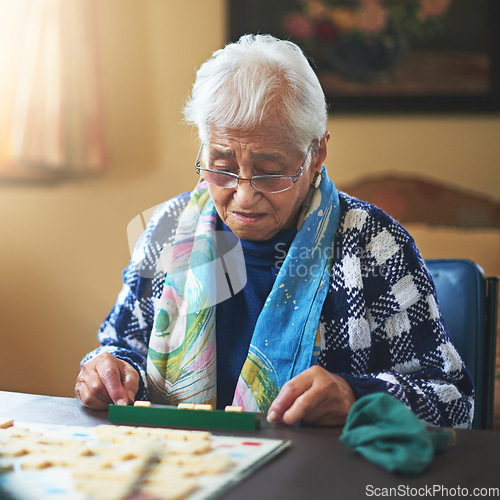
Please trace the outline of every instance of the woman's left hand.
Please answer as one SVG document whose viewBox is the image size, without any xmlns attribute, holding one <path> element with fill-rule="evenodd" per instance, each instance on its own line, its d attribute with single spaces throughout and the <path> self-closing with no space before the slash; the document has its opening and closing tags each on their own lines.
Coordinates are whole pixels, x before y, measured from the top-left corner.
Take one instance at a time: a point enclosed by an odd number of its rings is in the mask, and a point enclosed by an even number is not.
<svg viewBox="0 0 500 500">
<path fill-rule="evenodd" d="M 351 407 L 355 401 L 353 391 L 345 379 L 329 372 L 323 368 L 316 365 L 306 370 L 285 383 L 278 395 L 269 408 L 267 419 L 273 423 L 283 423 L 289 425 L 294 425 L 301 422 L 325 426 L 343 425 Z"/>
</svg>

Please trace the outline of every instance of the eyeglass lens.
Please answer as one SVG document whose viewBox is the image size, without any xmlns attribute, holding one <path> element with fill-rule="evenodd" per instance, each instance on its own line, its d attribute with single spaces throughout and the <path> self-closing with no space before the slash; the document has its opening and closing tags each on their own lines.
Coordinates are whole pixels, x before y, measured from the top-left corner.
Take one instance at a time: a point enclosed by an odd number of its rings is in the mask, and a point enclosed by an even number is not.
<svg viewBox="0 0 500 500">
<path fill-rule="evenodd" d="M 293 179 L 290 177 L 284 177 L 276 176 L 276 178 L 268 177 L 261 178 L 255 177 L 251 179 L 251 183 L 256 190 L 266 192 L 280 192 L 289 189 L 293 184 Z M 202 175 L 203 177 L 208 183 L 218 187 L 227 188 L 233 188 L 237 186 L 238 182 L 237 178 L 224 173 L 205 170 L 203 170 Z"/>
</svg>

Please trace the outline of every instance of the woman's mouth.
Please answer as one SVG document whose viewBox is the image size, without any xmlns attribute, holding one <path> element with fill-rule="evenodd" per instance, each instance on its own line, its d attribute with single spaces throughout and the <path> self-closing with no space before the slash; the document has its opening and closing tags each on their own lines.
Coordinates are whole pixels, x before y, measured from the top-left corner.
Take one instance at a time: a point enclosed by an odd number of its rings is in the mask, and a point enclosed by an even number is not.
<svg viewBox="0 0 500 500">
<path fill-rule="evenodd" d="M 257 222 L 263 218 L 264 218 L 265 214 L 261 213 L 249 213 L 237 212 L 233 212 L 234 217 L 239 221 L 246 224 L 251 224 Z"/>
</svg>

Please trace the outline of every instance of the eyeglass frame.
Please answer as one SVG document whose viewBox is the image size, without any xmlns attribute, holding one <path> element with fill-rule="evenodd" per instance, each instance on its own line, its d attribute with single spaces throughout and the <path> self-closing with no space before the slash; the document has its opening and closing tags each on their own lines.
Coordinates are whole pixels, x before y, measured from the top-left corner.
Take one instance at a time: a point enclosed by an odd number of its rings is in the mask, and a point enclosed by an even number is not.
<svg viewBox="0 0 500 500">
<path fill-rule="evenodd" d="M 295 175 L 291 176 L 281 175 L 275 175 L 271 174 L 267 175 L 259 175 L 246 178 L 241 177 L 231 172 L 218 172 L 214 170 L 201 167 L 200 157 L 205 143 L 201 144 L 195 163 L 195 169 L 198 175 L 201 175 L 201 171 L 206 171 L 232 178 L 236 180 L 236 184 L 233 187 L 215 186 L 224 189 L 234 189 L 238 187 L 240 180 L 249 181 L 252 187 L 258 192 L 273 194 L 285 192 L 292 188 L 293 186 L 304 172 L 304 166 L 312 146 L 312 141 L 305 154 L 304 159 L 301 165 L 297 170 Z M 285 189 L 278 191 L 263 191 L 255 187 L 254 182 L 255 180 L 268 179 L 277 179 L 288 178 L 292 179 L 292 185 L 291 185 Z"/>
</svg>

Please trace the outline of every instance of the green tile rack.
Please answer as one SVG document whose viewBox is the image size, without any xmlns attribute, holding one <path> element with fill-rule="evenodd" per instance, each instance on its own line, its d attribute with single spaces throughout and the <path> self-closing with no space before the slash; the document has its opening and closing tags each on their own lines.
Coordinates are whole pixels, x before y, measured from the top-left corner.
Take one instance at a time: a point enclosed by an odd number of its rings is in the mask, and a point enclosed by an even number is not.
<svg viewBox="0 0 500 500">
<path fill-rule="evenodd" d="M 124 424 L 193 429 L 218 430 L 235 430 L 250 431 L 257 430 L 260 426 L 260 421 L 256 413 L 244 412 L 228 412 L 221 410 L 203 410 L 181 409 L 170 406 L 154 405 L 150 407 L 132 406 L 122 406 L 110 404 L 109 409 L 109 414 L 108 418 L 111 423 Z"/>
</svg>

